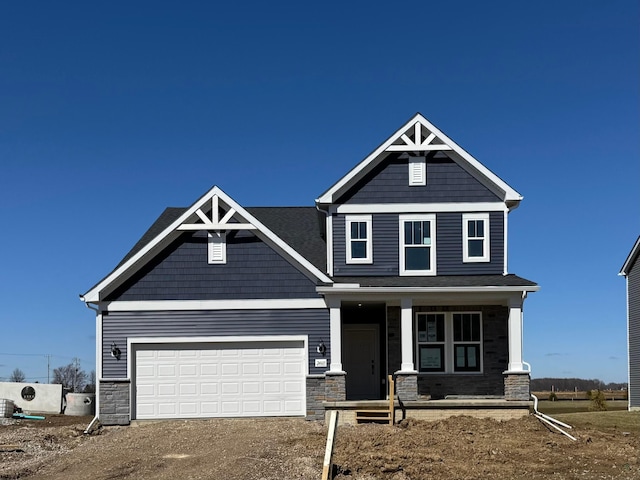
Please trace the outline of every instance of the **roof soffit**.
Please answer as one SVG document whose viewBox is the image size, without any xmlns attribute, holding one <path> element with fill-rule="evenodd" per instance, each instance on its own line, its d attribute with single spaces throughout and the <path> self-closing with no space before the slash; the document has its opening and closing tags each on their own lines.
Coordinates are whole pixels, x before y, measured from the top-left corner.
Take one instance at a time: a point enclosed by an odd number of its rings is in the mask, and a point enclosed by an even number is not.
<svg viewBox="0 0 640 480">
<path fill-rule="evenodd" d="M 183 231 L 198 231 L 249 230 L 262 240 L 281 254 L 288 260 L 298 265 L 310 277 L 325 283 L 332 283 L 326 275 L 297 252 L 219 188 L 215 186 L 204 195 L 158 235 L 84 295 L 80 299 L 90 304 L 99 301 L 132 276 L 179 236 Z"/>
<path fill-rule="evenodd" d="M 380 163 L 392 152 L 424 153 L 431 151 L 439 151 L 444 153 L 453 160 L 504 201 L 512 206 L 516 206 L 523 197 L 492 172 L 463 149 L 419 113 L 417 113 L 377 148 L 316 200 L 316 204 L 330 204 L 335 202 L 361 179 Z"/>
</svg>

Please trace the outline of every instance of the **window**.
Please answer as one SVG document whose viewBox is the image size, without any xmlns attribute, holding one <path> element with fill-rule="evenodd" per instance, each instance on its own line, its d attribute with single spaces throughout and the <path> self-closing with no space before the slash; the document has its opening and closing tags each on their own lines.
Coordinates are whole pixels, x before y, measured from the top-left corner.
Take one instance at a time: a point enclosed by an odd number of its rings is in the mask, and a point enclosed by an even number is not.
<svg viewBox="0 0 640 480">
<path fill-rule="evenodd" d="M 426 157 L 410 157 L 408 162 L 409 168 L 409 186 L 422 186 L 426 185 Z"/>
<path fill-rule="evenodd" d="M 463 262 L 490 262 L 489 232 L 489 214 L 464 214 L 462 223 L 463 233 Z"/>
<path fill-rule="evenodd" d="M 430 215 L 408 216 L 400 215 L 400 275 L 435 275 L 436 271 L 435 258 L 435 215 Z"/>
<path fill-rule="evenodd" d="M 208 233 L 208 264 L 226 264 L 226 233 L 222 232 L 213 231 Z"/>
<path fill-rule="evenodd" d="M 419 371 L 427 373 L 432 372 L 451 373 L 482 372 L 482 327 L 481 314 L 477 312 L 464 312 L 462 313 L 417 313 L 416 318 L 417 346 L 417 363 Z"/>
<path fill-rule="evenodd" d="M 346 263 L 352 264 L 365 263 L 372 263 L 372 222 L 370 214 L 363 216 L 350 216 L 345 218 L 346 238 Z"/>
</svg>

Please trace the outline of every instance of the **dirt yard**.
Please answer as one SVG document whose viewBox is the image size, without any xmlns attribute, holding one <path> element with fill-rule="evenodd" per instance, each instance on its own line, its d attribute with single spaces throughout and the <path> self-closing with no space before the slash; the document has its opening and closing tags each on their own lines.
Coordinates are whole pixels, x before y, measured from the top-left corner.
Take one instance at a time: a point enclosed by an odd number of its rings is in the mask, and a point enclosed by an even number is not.
<svg viewBox="0 0 640 480">
<path fill-rule="evenodd" d="M 22 478 L 58 480 L 179 479 L 220 479 L 224 480 L 277 479 L 320 479 L 326 439 L 326 428 L 323 424 L 299 419 L 269 419 L 166 421 L 127 427 L 104 427 L 90 435 L 82 434 L 91 419 L 85 417 L 49 416 L 45 421 L 0 419 L 0 479 Z M 579 440 L 574 442 L 559 433 L 552 432 L 533 417 L 505 422 L 458 417 L 432 423 L 408 421 L 396 426 L 376 425 L 343 426 L 338 428 L 334 459 L 337 480 L 367 479 L 411 480 L 438 478 L 465 479 L 635 479 L 640 478 L 640 443 L 637 430 L 625 432 L 625 425 L 602 429 L 586 426 L 571 431 Z"/>
</svg>

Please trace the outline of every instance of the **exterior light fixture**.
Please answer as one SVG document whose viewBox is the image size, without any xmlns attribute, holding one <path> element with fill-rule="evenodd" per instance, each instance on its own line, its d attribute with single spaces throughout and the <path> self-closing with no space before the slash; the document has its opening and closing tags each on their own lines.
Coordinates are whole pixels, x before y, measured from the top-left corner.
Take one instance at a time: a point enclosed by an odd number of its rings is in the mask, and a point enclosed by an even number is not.
<svg viewBox="0 0 640 480">
<path fill-rule="evenodd" d="M 119 360 L 121 356 L 121 351 L 115 343 L 116 342 L 112 342 L 111 349 L 111 356 Z"/>
<path fill-rule="evenodd" d="M 316 348 L 317 352 L 323 356 L 325 356 L 326 352 L 326 347 L 322 339 L 321 339 L 319 343 Z"/>
</svg>

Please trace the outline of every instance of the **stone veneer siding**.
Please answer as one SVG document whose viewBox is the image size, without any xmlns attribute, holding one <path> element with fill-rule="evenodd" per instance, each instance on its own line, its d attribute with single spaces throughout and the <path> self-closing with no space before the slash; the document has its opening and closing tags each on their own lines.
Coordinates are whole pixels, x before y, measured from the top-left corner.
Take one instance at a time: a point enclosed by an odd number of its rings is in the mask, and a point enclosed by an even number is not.
<svg viewBox="0 0 640 480">
<path fill-rule="evenodd" d="M 346 401 L 346 375 L 343 373 L 337 373 L 327 372 L 325 379 L 325 401 L 329 402 L 340 401 Z"/>
<path fill-rule="evenodd" d="M 100 398 L 98 418 L 103 425 L 130 425 L 130 380 L 111 380 L 109 381 L 101 381 L 99 388 L 99 400 Z"/>
<path fill-rule="evenodd" d="M 477 374 L 418 374 L 417 381 L 418 397 L 437 399 L 452 395 L 504 396 L 505 392 L 505 379 L 503 373 L 508 368 L 508 308 L 503 306 L 465 306 L 443 307 L 427 307 L 417 306 L 413 308 L 414 314 L 418 312 L 447 312 L 478 311 L 482 312 L 483 330 L 483 373 Z M 388 331 L 388 366 L 390 372 L 396 372 L 401 368 L 400 307 L 388 307 L 387 311 Z M 415 320 L 413 324 L 415 339 Z"/>
<path fill-rule="evenodd" d="M 504 384 L 505 398 L 508 400 L 530 400 L 530 375 L 527 373 L 511 373 L 504 376 Z"/>
<path fill-rule="evenodd" d="M 323 404 L 326 395 L 325 376 L 323 375 L 315 375 L 306 377 L 306 419 L 311 420 L 323 420 L 324 418 L 325 410 Z"/>
<path fill-rule="evenodd" d="M 418 399 L 417 374 L 397 374 L 395 378 L 395 397 L 401 402 L 417 400 Z"/>
</svg>

